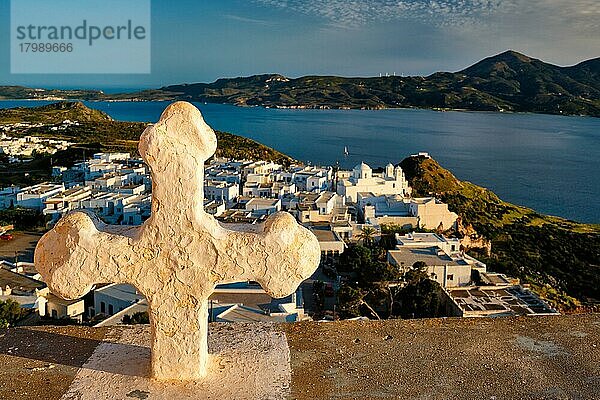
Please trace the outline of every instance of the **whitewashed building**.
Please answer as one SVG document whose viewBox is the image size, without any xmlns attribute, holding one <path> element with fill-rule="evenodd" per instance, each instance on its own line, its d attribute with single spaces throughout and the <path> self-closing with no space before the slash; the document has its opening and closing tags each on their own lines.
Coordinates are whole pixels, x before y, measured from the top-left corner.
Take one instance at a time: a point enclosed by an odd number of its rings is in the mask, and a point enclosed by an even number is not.
<svg viewBox="0 0 600 400">
<path fill-rule="evenodd" d="M 460 240 L 448 238 L 434 233 L 411 233 L 403 236 L 396 235 L 397 245 L 394 250 L 389 250 L 387 254 L 388 261 L 404 272 L 412 268 L 415 263 L 422 262 L 426 264 L 426 271 L 430 278 L 436 281 L 444 288 L 467 286 L 471 283 L 472 271 L 476 270 L 484 274 L 487 268 L 485 264 L 463 252 L 460 247 Z"/>
<path fill-rule="evenodd" d="M 421 198 L 408 198 L 398 195 L 376 195 L 372 193 L 358 192 L 357 198 L 358 211 L 365 221 L 374 225 L 393 225 L 410 228 L 435 229 L 447 230 L 455 226 L 458 216 L 456 213 L 449 211 L 448 205 L 433 197 Z"/>
<path fill-rule="evenodd" d="M 102 314 L 110 316 L 115 314 L 144 299 L 144 296 L 133 286 L 125 284 L 109 284 L 96 289 L 93 291 L 94 299 L 94 308 L 88 312 L 92 315 Z"/>
<path fill-rule="evenodd" d="M 281 210 L 281 199 L 259 198 L 250 198 L 245 204 L 245 211 L 251 211 L 253 215 L 257 216 L 260 215 L 270 215 L 276 212 Z"/>
<path fill-rule="evenodd" d="M 408 183 L 402 170 L 399 166 L 394 168 L 392 164 L 387 165 L 383 174 L 374 174 L 369 166 L 364 163 L 360 163 L 352 170 L 352 174 L 347 178 L 339 178 L 345 174 L 338 174 L 338 178 L 337 193 L 345 197 L 347 202 L 357 202 L 359 192 L 370 192 L 376 195 L 386 195 L 384 194 L 407 196 L 411 193 Z"/>
<path fill-rule="evenodd" d="M 23 188 L 16 195 L 16 206 L 22 206 L 20 207 L 35 209 L 41 212 L 45 207 L 45 200 L 49 198 L 65 191 L 65 186 L 62 184 L 43 183 Z"/>
<path fill-rule="evenodd" d="M 207 180 L 204 184 L 204 195 L 205 199 L 210 200 L 214 200 L 226 203 L 230 203 L 234 201 L 239 195 L 239 185 L 236 183 L 229 183 L 226 181 L 221 181 Z"/>
<path fill-rule="evenodd" d="M 70 211 L 79 208 L 80 202 L 89 199 L 92 194 L 91 188 L 88 186 L 75 186 L 51 197 L 47 198 L 44 202 L 45 206 L 43 212 L 44 215 L 50 215 L 53 221 L 56 221 L 65 214 Z"/>
</svg>

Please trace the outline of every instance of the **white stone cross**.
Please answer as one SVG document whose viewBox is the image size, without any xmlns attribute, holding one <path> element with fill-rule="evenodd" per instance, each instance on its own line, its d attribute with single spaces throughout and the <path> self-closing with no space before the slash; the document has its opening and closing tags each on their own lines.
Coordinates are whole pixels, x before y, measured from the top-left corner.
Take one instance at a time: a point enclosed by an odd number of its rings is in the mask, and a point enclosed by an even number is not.
<svg viewBox="0 0 600 400">
<path fill-rule="evenodd" d="M 203 204 L 204 163 L 216 150 L 216 135 L 204 121 L 198 109 L 186 102 L 177 102 L 167 107 L 157 123 L 146 128 L 140 139 L 139 152 L 150 168 L 152 179 L 152 214 L 144 224 L 136 227 L 108 225 L 86 210 L 68 213 L 38 243 L 35 252 L 35 265 L 53 292 L 67 299 L 81 298 L 98 283 L 127 283 L 135 286 L 148 299 L 152 338 L 151 370 L 153 378 L 183 380 L 197 379 L 206 375 L 208 358 L 207 340 L 208 318 L 208 299 L 217 284 L 248 280 L 258 281 L 268 294 L 274 297 L 282 297 L 293 293 L 301 282 L 312 274 L 319 263 L 320 251 L 317 239 L 310 231 L 299 225 L 289 213 L 279 212 L 270 216 L 264 224 L 241 226 L 229 230 L 204 211 Z"/>
</svg>

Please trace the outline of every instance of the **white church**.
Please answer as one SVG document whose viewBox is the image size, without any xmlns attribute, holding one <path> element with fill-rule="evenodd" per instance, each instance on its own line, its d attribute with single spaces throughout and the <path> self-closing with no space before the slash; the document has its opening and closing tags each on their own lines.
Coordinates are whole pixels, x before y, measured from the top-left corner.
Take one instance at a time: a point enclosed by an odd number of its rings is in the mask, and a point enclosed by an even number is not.
<svg viewBox="0 0 600 400">
<path fill-rule="evenodd" d="M 337 193 L 345 197 L 346 201 L 357 203 L 357 193 L 366 192 L 376 195 L 393 195 L 408 196 L 410 193 L 408 182 L 401 167 L 394 167 L 391 163 L 386 166 L 384 172 L 380 174 L 374 174 L 371 168 L 362 161 L 351 171 L 340 171 L 338 174 L 339 181 L 337 187 Z"/>
</svg>

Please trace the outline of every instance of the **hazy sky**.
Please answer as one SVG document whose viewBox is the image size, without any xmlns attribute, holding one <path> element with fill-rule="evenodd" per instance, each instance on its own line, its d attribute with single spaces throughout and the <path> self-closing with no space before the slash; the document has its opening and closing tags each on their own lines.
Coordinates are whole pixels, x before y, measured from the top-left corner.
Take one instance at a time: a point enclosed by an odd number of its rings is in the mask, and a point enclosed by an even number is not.
<svg viewBox="0 0 600 400">
<path fill-rule="evenodd" d="M 374 76 L 385 73 L 426 75 L 439 70 L 454 71 L 459 70 L 482 58 L 510 49 L 559 65 L 571 65 L 583 60 L 600 56 L 600 0 L 285 0 L 230 0 L 208 1 L 190 0 L 174 1 L 152 0 L 152 73 L 139 75 L 10 75 L 9 44 L 9 0 L 0 0 L 0 13 L 3 19 L 0 25 L 0 84 L 16 84 L 45 87 L 151 87 L 184 82 L 208 82 L 220 77 L 242 76 L 260 73 L 279 73 L 292 77 L 310 74 L 331 74 L 349 76 Z"/>
</svg>

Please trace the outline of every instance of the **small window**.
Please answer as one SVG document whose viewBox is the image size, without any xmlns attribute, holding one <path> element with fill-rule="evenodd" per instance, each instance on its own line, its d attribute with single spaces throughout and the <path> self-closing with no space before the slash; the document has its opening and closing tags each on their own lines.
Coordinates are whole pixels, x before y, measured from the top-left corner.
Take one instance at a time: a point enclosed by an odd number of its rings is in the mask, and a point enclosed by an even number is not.
<svg viewBox="0 0 600 400">
<path fill-rule="evenodd" d="M 454 276 L 453 274 L 449 274 L 448 276 L 447 274 L 447 280 L 453 281 L 454 280 Z"/>
</svg>

